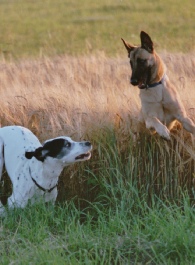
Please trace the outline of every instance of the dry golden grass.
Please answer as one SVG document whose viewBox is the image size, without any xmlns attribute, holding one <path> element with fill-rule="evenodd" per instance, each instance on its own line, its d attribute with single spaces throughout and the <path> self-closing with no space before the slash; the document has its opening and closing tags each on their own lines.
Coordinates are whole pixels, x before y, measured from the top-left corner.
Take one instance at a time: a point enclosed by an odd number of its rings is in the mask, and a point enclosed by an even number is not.
<svg viewBox="0 0 195 265">
<path fill-rule="evenodd" d="M 32 61 L 7 62 L 5 61 L 0 63 L 0 116 L 1 126 L 12 125 L 21 125 L 27 127 L 33 131 L 41 141 L 62 135 L 69 135 L 75 140 L 82 139 L 97 140 L 99 133 L 106 128 L 115 130 L 119 134 L 122 151 L 127 143 L 127 135 L 133 135 L 140 130 L 149 135 L 144 126 L 140 126 L 138 116 L 140 105 L 138 88 L 129 85 L 130 67 L 125 53 L 123 57 L 111 58 L 106 57 L 102 52 L 95 55 L 80 57 L 73 57 L 67 56 L 52 58 L 42 58 Z M 195 96 L 195 78 L 194 74 L 195 64 L 195 58 L 194 54 L 175 54 L 161 53 L 162 56 L 167 66 L 170 79 L 174 82 L 180 94 L 184 104 L 190 117 L 194 120 L 195 114 L 194 108 Z M 189 133 L 183 132 L 176 135 L 179 149 L 184 148 L 188 154 L 188 159 L 192 160 L 195 158 L 191 140 Z M 68 171 L 69 175 L 66 178 L 66 183 L 76 190 L 76 185 L 73 180 L 70 185 L 71 177 L 75 175 L 75 171 Z M 89 163 L 95 163 L 98 158 L 95 154 Z M 80 190 L 84 189 L 81 182 Z M 78 190 L 74 194 L 79 193 Z"/>
<path fill-rule="evenodd" d="M 127 58 L 106 58 L 102 52 L 94 56 L 82 57 L 72 57 L 66 56 L 53 59 L 46 58 L 35 61 L 24 61 L 9 63 L 0 63 L 0 72 L 1 112 L 0 117 L 2 126 L 12 124 L 19 124 L 33 129 L 33 127 L 38 130 L 42 140 L 51 135 L 56 135 L 64 133 L 80 138 L 86 133 L 94 129 L 99 129 L 105 126 L 113 126 L 116 121 L 120 118 L 128 124 L 132 122 L 137 124 L 137 120 L 140 104 L 138 96 L 139 90 L 129 84 L 130 69 Z M 167 66 L 169 76 L 175 84 L 178 89 L 188 113 L 193 118 L 194 114 L 195 84 L 194 74 L 195 60 L 193 54 L 184 55 L 176 54 L 177 55 L 164 53 L 162 56 Z"/>
</svg>

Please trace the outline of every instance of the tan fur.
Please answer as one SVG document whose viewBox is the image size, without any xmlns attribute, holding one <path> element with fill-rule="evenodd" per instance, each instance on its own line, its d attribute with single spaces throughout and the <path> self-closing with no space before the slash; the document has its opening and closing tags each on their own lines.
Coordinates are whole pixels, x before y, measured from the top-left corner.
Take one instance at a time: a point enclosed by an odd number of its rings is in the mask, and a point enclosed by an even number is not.
<svg viewBox="0 0 195 265">
<path fill-rule="evenodd" d="M 142 115 L 146 125 L 147 129 L 153 128 L 159 135 L 168 140 L 170 140 L 170 130 L 173 126 L 173 123 L 177 120 L 181 123 L 186 130 L 194 135 L 195 135 L 195 125 L 191 119 L 187 115 L 184 107 L 182 103 L 179 95 L 175 87 L 169 80 L 166 74 L 166 68 L 162 60 L 158 54 L 154 50 L 150 50 L 153 48 L 153 44 L 151 40 L 151 47 L 147 50 L 145 46 L 141 47 L 133 46 L 122 40 L 129 54 L 130 59 L 132 63 L 133 67 L 137 68 L 137 58 L 146 59 L 148 64 L 151 68 L 151 73 L 150 84 L 158 82 L 162 79 L 162 83 L 154 87 L 144 88 L 146 89 L 140 89 L 141 109 Z"/>
</svg>

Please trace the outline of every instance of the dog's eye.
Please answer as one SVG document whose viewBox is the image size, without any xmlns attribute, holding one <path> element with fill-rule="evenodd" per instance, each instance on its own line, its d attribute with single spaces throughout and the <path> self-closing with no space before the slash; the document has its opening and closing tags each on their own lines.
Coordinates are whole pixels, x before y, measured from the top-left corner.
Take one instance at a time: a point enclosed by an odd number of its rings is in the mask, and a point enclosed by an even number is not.
<svg viewBox="0 0 195 265">
<path fill-rule="evenodd" d="M 147 61 L 144 59 L 138 58 L 137 61 L 139 64 L 143 64 Z"/>
<path fill-rule="evenodd" d="M 71 145 L 71 143 L 67 141 L 66 141 L 64 145 L 66 147 L 70 147 Z"/>
</svg>

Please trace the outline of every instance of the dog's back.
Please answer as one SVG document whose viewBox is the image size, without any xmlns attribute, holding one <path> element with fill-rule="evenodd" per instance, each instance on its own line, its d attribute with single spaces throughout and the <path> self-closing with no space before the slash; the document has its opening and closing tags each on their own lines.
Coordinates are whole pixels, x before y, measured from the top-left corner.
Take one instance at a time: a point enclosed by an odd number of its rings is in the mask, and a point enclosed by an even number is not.
<svg viewBox="0 0 195 265">
<path fill-rule="evenodd" d="M 6 127 L 0 128 L 0 155 L 1 161 L 4 160 L 9 175 L 12 176 L 16 169 L 15 167 L 21 162 L 21 163 L 25 160 L 26 160 L 25 156 L 25 152 L 27 151 L 31 151 L 40 146 L 42 146 L 37 138 L 31 131 L 26 128 L 19 126 L 8 126 Z M 9 164 L 9 167 L 7 167 L 7 164 Z"/>
</svg>

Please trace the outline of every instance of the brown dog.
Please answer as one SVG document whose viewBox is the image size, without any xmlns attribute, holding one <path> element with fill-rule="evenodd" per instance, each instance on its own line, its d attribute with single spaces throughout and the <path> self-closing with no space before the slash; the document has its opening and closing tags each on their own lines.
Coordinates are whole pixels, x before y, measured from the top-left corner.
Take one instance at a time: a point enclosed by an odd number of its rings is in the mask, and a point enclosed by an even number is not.
<svg viewBox="0 0 195 265">
<path fill-rule="evenodd" d="M 140 91 L 141 106 L 142 113 L 147 129 L 153 128 L 159 135 L 168 140 L 170 140 L 170 129 L 173 127 L 174 121 L 178 120 L 183 126 L 187 131 L 195 135 L 195 125 L 192 121 L 187 115 L 178 93 L 173 84 L 169 80 L 166 74 L 166 69 L 164 64 L 162 60 L 158 54 L 154 50 L 153 43 L 149 35 L 142 30 L 140 34 L 141 42 L 141 46 L 135 46 L 131 45 L 122 39 L 123 42 L 128 52 L 128 56 L 130 59 L 130 63 L 132 71 L 132 75 L 130 81 L 132 85 L 139 87 Z"/>
</svg>

